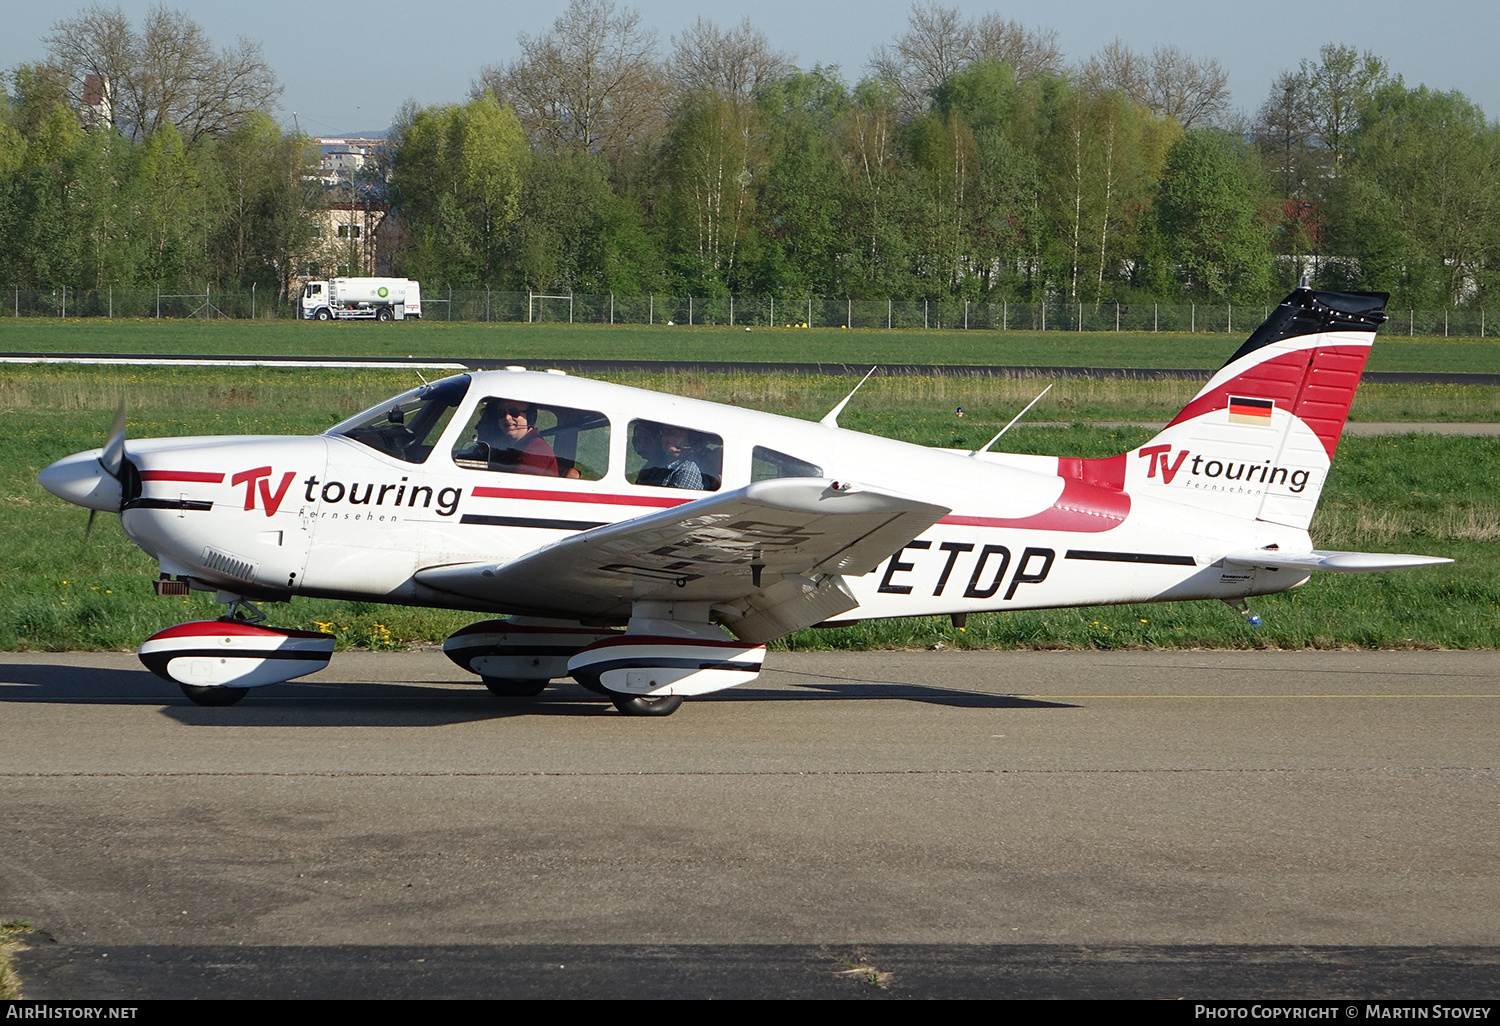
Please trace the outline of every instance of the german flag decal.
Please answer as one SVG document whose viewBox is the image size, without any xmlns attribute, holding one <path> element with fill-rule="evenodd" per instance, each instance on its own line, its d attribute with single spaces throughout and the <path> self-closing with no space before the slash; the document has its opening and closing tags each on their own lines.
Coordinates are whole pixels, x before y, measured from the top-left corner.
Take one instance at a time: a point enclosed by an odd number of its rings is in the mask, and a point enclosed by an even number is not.
<svg viewBox="0 0 1500 1026">
<path fill-rule="evenodd" d="M 1228 400 L 1228 419 L 1229 423 L 1271 427 L 1274 404 L 1272 400 L 1267 399 L 1230 396 Z"/>
</svg>

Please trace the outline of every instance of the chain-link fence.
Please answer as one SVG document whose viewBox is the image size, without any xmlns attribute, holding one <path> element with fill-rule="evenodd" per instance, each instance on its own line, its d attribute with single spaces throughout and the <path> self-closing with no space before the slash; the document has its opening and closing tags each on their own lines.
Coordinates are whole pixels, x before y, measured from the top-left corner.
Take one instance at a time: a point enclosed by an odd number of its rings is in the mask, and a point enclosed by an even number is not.
<svg viewBox="0 0 1500 1026">
<path fill-rule="evenodd" d="M 873 329 L 957 329 L 999 331 L 1090 331 L 1247 333 L 1263 320 L 1279 299 L 1246 306 L 1154 303 L 980 302 L 957 300 L 861 300 L 812 297 L 797 299 L 769 296 L 698 297 L 661 295 L 631 296 L 496 291 L 488 289 L 438 289 L 423 293 L 424 317 L 429 320 L 496 322 L 754 326 L 787 325 Z M 296 319 L 300 313 L 297 302 L 257 292 L 198 292 L 115 289 L 92 290 L 11 288 L 0 317 Z M 1483 309 L 1454 308 L 1443 310 L 1390 310 L 1386 334 L 1490 338 L 1496 331 Z"/>
</svg>

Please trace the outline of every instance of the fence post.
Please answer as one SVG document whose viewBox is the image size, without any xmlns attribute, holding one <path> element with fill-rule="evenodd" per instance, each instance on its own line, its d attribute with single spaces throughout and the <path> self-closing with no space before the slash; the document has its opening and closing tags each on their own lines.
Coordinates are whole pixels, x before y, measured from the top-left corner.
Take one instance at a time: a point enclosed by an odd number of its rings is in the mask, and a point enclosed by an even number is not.
<svg viewBox="0 0 1500 1026">
<path fill-rule="evenodd" d="M 1002 300 L 1002 331 L 1008 330 L 1008 298 Z"/>
<path fill-rule="evenodd" d="M 257 283 L 252 282 L 252 320 L 254 320 L 256 316 L 256 291 Z M 112 301 L 111 303 L 111 311 L 112 309 Z"/>
<path fill-rule="evenodd" d="M 964 315 L 964 327 L 966 331 L 969 327 L 968 320 L 968 314 L 969 302 L 966 298 L 965 302 Z"/>
<path fill-rule="evenodd" d="M 1120 330 L 1120 304 L 1118 300 L 1115 300 L 1116 306 L 1115 330 L 1118 334 Z"/>
<path fill-rule="evenodd" d="M 1153 303 L 1153 332 L 1157 332 L 1159 329 L 1159 307 L 1157 303 Z"/>
<path fill-rule="evenodd" d="M 487 285 L 486 288 L 486 315 L 485 320 L 487 324 L 491 321 L 491 287 Z"/>
<path fill-rule="evenodd" d="M 812 311 L 812 298 L 809 294 L 808 301 L 808 314 L 806 324 L 810 328 L 813 320 Z"/>
<path fill-rule="evenodd" d="M 1195 329 L 1196 307 L 1194 302 L 1190 306 L 1190 333 L 1195 333 Z"/>
<path fill-rule="evenodd" d="M 447 320 L 451 322 L 452 306 L 452 289 L 450 285 L 448 289 L 448 301 Z"/>
<path fill-rule="evenodd" d="M 61 313 L 62 319 L 66 320 L 66 285 L 62 286 Z M 1445 311 L 1445 336 L 1446 334 L 1446 309 Z"/>
<path fill-rule="evenodd" d="M 614 322 L 614 297 L 612 292 L 610 295 L 610 325 L 613 326 Z"/>
<path fill-rule="evenodd" d="M 729 303 L 729 326 L 734 327 L 734 301 L 732 293 L 731 293 L 728 299 Z"/>
<path fill-rule="evenodd" d="M 160 319 L 161 316 L 160 311 L 160 301 L 161 297 L 160 290 L 160 284 L 158 283 L 156 290 L 157 294 L 156 303 L 156 319 Z"/>
<path fill-rule="evenodd" d="M 929 303 L 928 299 L 924 297 L 924 329 L 929 328 Z"/>
<path fill-rule="evenodd" d="M 112 285 L 110 285 L 108 290 L 109 300 L 109 319 L 113 320 L 112 319 Z"/>
<path fill-rule="evenodd" d="M 569 302 L 569 323 L 570 325 L 574 323 L 574 294 L 570 289 Z"/>
<path fill-rule="evenodd" d="M 846 302 L 847 306 L 846 313 L 846 328 L 852 330 L 852 298 L 846 296 Z"/>
<path fill-rule="evenodd" d="M 1414 310 L 1409 307 L 1409 337 L 1414 336 Z"/>
<path fill-rule="evenodd" d="M 1444 336 L 1446 339 L 1449 335 L 1449 312 L 1448 308 L 1444 308 Z M 65 310 L 65 302 L 64 304 L 64 312 Z"/>
<path fill-rule="evenodd" d="M 770 326 L 774 328 L 774 294 L 769 297 L 769 314 Z"/>
<path fill-rule="evenodd" d="M 892 326 L 892 301 L 888 296 L 888 308 L 887 325 L 888 331 Z"/>
<path fill-rule="evenodd" d="M 1078 305 L 1078 326 L 1077 331 L 1082 332 L 1083 330 L 1083 305 L 1080 301 Z"/>
<path fill-rule="evenodd" d="M 654 325 L 654 293 L 650 295 L 648 302 L 648 325 Z"/>
<path fill-rule="evenodd" d="M 1041 306 L 1041 330 L 1046 331 L 1045 316 L 1046 312 L 1045 299 L 1045 294 Z"/>
<path fill-rule="evenodd" d="M 689 299 L 689 326 L 693 326 L 693 317 L 694 313 L 693 306 L 693 298 L 690 294 Z"/>
<path fill-rule="evenodd" d="M 1233 333 L 1232 322 L 1232 303 L 1227 304 L 1227 326 L 1226 333 Z"/>
</svg>

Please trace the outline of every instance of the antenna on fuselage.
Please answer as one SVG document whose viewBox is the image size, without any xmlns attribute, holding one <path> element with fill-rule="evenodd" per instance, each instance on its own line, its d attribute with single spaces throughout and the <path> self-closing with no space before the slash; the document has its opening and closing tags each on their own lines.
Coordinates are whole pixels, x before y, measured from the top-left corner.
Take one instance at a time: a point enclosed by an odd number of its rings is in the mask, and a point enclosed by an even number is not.
<svg viewBox="0 0 1500 1026">
<path fill-rule="evenodd" d="M 414 368 L 414 371 L 422 382 L 424 386 L 430 387 L 430 383 L 420 372 L 420 370 Z"/>
<path fill-rule="evenodd" d="M 840 401 L 825 417 L 821 419 L 820 423 L 828 426 L 837 427 L 837 418 L 865 381 L 874 373 L 878 365 L 872 367 L 851 392 Z"/>
<path fill-rule="evenodd" d="M 1050 384 L 1045 388 L 983 447 L 968 454 L 971 458 L 985 452 L 992 446 L 1039 401 L 1050 391 L 1054 384 Z"/>
</svg>

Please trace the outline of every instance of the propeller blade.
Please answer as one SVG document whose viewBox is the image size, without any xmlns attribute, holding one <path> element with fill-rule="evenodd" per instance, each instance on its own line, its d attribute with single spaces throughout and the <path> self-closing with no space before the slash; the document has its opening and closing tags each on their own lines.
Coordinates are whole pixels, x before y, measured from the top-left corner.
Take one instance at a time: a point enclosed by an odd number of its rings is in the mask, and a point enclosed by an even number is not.
<svg viewBox="0 0 1500 1026">
<path fill-rule="evenodd" d="M 97 514 L 97 510 L 91 509 L 86 524 L 84 540 L 85 547 L 90 537 L 94 524 L 95 518 Z"/>
<path fill-rule="evenodd" d="M 123 396 L 120 401 L 106 442 L 100 458 L 102 466 L 113 477 L 120 480 L 123 463 L 126 432 L 126 406 Z"/>
</svg>

